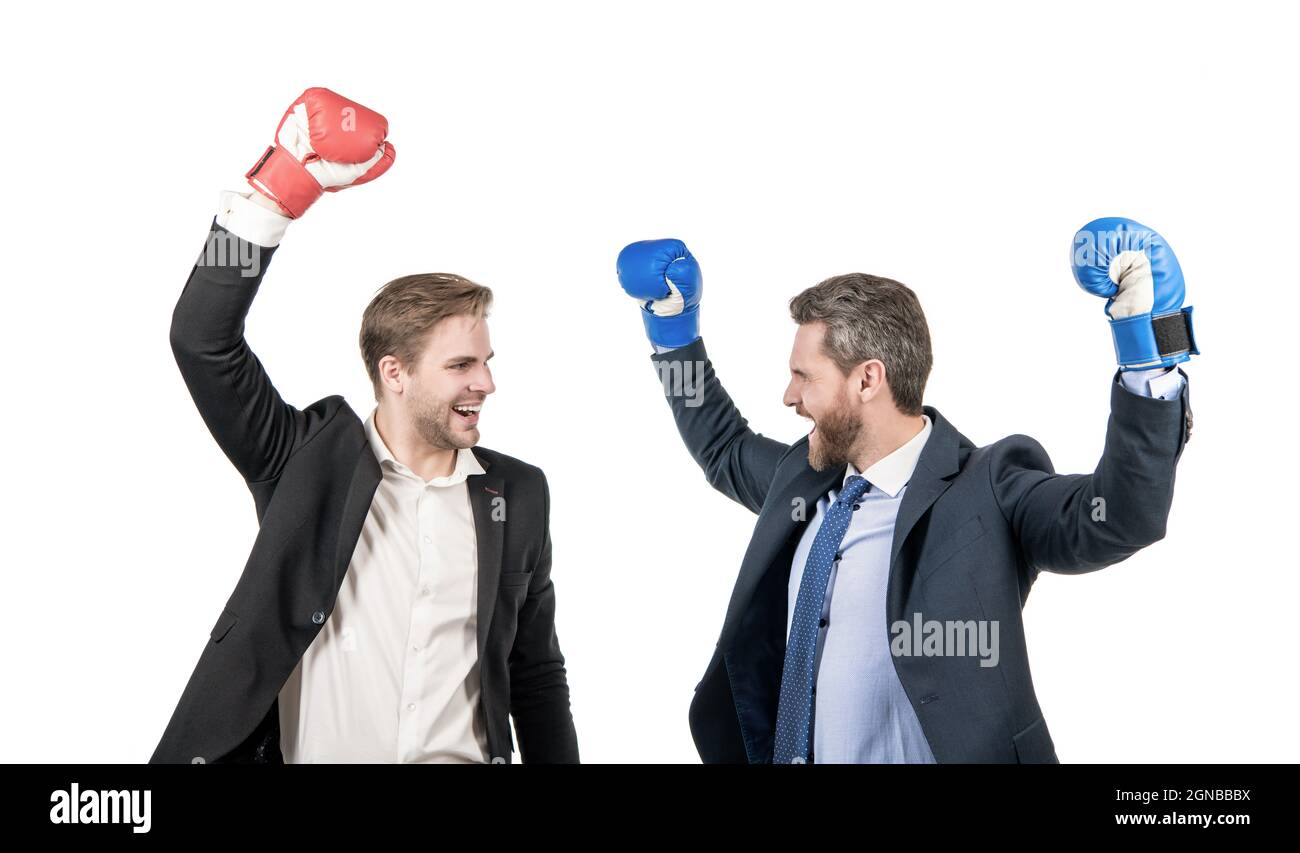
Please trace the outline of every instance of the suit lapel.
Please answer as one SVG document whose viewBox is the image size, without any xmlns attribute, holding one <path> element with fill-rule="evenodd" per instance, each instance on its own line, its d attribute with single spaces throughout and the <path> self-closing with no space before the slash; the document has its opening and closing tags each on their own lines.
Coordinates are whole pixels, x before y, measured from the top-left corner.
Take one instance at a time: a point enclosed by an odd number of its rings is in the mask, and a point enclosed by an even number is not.
<svg viewBox="0 0 1300 853">
<path fill-rule="evenodd" d="M 890 559 L 891 573 L 906 539 L 918 521 L 950 485 L 949 477 L 959 471 L 958 448 L 958 435 L 933 408 L 924 407 L 932 422 L 931 432 L 906 487 L 896 519 Z"/>
<path fill-rule="evenodd" d="M 807 465 L 805 445 L 803 468 L 775 496 L 769 495 L 756 524 L 755 534 L 745 556 L 722 632 L 724 648 L 728 647 L 741 618 L 748 608 L 756 588 L 796 529 L 802 530 L 815 514 L 818 501 L 835 485 L 843 480 L 845 467 L 816 471 Z"/>
<path fill-rule="evenodd" d="M 380 465 L 368 443 L 363 442 L 348 491 L 341 517 L 335 548 L 333 588 L 336 592 L 340 588 L 357 542 L 359 538 L 374 495 L 383 476 Z"/>
<path fill-rule="evenodd" d="M 475 454 L 486 473 L 469 476 L 466 483 L 474 521 L 477 546 L 478 588 L 477 611 L 477 647 L 479 658 L 482 658 L 495 606 L 502 564 L 504 532 L 508 512 L 504 479 L 492 474 L 487 460 Z"/>
</svg>

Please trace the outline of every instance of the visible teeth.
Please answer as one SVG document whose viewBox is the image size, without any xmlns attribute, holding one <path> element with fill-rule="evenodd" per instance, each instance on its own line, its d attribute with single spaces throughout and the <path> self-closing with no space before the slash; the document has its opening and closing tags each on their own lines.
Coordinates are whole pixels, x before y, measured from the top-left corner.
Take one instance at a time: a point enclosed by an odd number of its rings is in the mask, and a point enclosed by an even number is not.
<svg viewBox="0 0 1300 853">
<path fill-rule="evenodd" d="M 481 410 L 481 405 L 467 405 L 465 406 L 452 406 L 456 411 L 463 414 L 476 413 Z"/>
</svg>

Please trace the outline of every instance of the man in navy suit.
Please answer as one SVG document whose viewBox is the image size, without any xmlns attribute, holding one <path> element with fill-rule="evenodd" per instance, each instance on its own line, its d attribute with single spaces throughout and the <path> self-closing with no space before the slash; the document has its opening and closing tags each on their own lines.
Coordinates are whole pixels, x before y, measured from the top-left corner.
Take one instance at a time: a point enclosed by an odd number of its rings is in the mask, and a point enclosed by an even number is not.
<svg viewBox="0 0 1300 853">
<path fill-rule="evenodd" d="M 837 275 L 795 296 L 789 307 L 797 325 L 784 403 L 812 421 L 810 435 L 790 445 L 752 432 L 715 375 L 697 327 L 702 280 L 698 264 L 679 240 L 631 243 L 618 257 L 622 288 L 641 302 L 645 326 L 679 433 L 713 487 L 760 516 L 739 573 L 717 646 L 691 705 L 689 725 L 704 762 L 801 763 L 1057 762 L 1055 749 L 1032 685 L 1020 612 L 1038 572 L 1082 573 L 1116 563 L 1164 536 L 1177 465 L 1192 424 L 1185 374 L 1175 366 L 1197 352 L 1178 262 L 1158 234 L 1127 219 L 1090 222 L 1075 238 L 1075 278 L 1087 291 L 1105 297 L 1120 369 L 1111 387 L 1111 413 L 1103 456 L 1092 474 L 1057 475 L 1039 442 L 1020 434 L 978 448 L 921 398 L 933 359 L 926 320 L 914 292 L 896 281 L 864 274 Z"/>
</svg>

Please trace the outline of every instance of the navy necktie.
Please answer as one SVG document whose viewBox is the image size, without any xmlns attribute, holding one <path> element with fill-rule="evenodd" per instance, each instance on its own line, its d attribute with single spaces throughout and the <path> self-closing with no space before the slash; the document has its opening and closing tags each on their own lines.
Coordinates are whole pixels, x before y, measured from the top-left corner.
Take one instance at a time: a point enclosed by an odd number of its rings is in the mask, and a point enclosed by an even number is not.
<svg viewBox="0 0 1300 853">
<path fill-rule="evenodd" d="M 855 503 L 871 486 L 862 476 L 852 475 L 846 479 L 843 488 L 829 509 L 815 538 L 803 571 L 790 630 L 781 682 L 773 762 L 778 764 L 805 763 L 808 759 L 815 673 L 815 655 L 826 590 L 832 566 L 851 519 Z"/>
</svg>

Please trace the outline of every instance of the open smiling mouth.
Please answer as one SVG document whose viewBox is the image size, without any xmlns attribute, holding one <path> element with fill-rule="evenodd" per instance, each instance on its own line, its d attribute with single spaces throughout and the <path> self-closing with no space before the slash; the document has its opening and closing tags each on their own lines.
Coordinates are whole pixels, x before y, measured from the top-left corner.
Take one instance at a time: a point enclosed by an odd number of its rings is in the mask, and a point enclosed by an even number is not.
<svg viewBox="0 0 1300 853">
<path fill-rule="evenodd" d="M 477 423 L 482 404 L 463 404 L 453 405 L 452 409 L 459 417 L 462 422 L 468 425 L 473 425 Z"/>
</svg>

